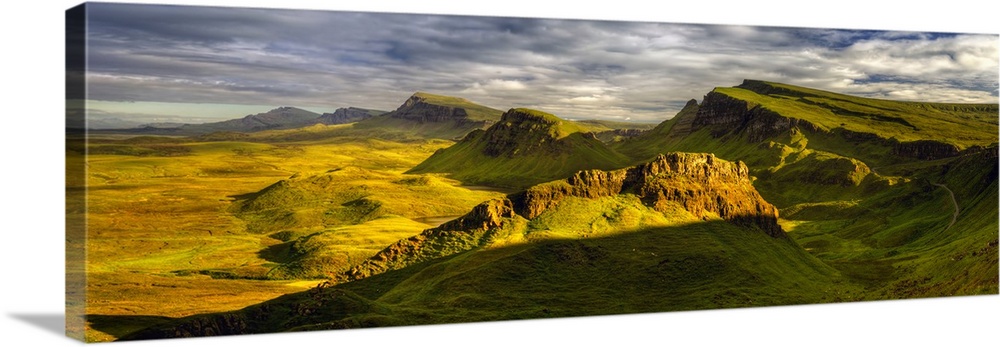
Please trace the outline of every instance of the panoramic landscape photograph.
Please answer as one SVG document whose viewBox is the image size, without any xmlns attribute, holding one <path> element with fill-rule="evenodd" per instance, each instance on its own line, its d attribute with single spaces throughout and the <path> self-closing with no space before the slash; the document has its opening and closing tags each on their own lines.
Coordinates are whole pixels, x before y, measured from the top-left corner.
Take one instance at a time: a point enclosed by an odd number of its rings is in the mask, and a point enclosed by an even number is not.
<svg viewBox="0 0 1000 347">
<path fill-rule="evenodd" d="M 864 30 L 190 6 L 88 3 L 66 11 L 66 335 L 88 342 L 100 342 L 837 303 L 999 294 L 998 173 L 1000 48 L 996 34 Z"/>
</svg>

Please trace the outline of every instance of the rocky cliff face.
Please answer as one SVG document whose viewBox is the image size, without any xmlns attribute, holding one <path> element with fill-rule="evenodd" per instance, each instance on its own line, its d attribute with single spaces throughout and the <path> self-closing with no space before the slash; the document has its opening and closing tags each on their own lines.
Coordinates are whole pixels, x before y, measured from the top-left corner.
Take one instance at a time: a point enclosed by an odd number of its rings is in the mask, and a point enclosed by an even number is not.
<svg viewBox="0 0 1000 347">
<path fill-rule="evenodd" d="M 901 142 L 896 143 L 892 148 L 892 154 L 913 158 L 925 160 L 931 160 L 957 156 L 962 153 L 956 145 L 929 140 L 919 140 L 921 141 Z"/>
<path fill-rule="evenodd" d="M 547 184 L 535 186 L 511 196 L 516 213 L 529 219 L 535 218 L 567 197 L 577 197 L 594 198 L 629 193 L 639 196 L 645 204 L 661 212 L 667 212 L 666 206 L 670 201 L 679 204 L 687 211 L 700 218 L 706 218 L 716 215 L 723 219 L 743 226 L 759 228 L 772 237 L 786 237 L 777 222 L 778 209 L 766 202 L 752 186 L 749 170 L 742 162 L 733 163 L 716 158 L 713 154 L 669 153 L 660 156 L 650 162 L 631 168 L 612 171 L 589 170 L 579 172 L 566 180 L 566 184 Z"/>
<path fill-rule="evenodd" d="M 889 149 L 891 155 L 924 160 L 930 160 L 957 156 L 963 153 L 956 145 L 934 140 L 904 141 L 883 137 L 878 134 L 853 131 L 841 128 L 825 129 L 806 120 L 779 114 L 761 106 L 714 91 L 707 94 L 692 124 L 694 130 L 709 128 L 713 137 L 721 137 L 728 134 L 741 134 L 748 142 L 761 142 L 788 134 L 794 129 L 808 133 L 834 136 L 853 143 L 863 142 Z M 803 94 L 759 81 L 747 80 L 738 87 L 764 95 L 779 93 L 784 96 L 802 96 Z M 898 122 L 913 127 L 902 120 L 885 117 L 884 120 Z M 837 112 L 848 112 L 841 110 Z"/>
<path fill-rule="evenodd" d="M 714 91 L 707 94 L 692 123 L 692 128 L 696 130 L 707 127 L 711 128 L 713 136 L 720 137 L 729 133 L 740 133 L 745 135 L 748 141 L 757 142 L 787 134 L 793 128 L 814 132 L 822 131 L 819 127 L 805 120 L 786 117 L 767 109 Z"/>
<path fill-rule="evenodd" d="M 502 156 L 513 157 L 541 150 L 552 153 L 572 150 L 557 140 L 570 134 L 571 130 L 561 129 L 565 121 L 548 114 L 526 109 L 512 109 L 505 112 L 498 123 L 486 130 L 484 137 L 486 144 L 483 153 L 494 158 Z M 585 133 L 588 139 L 597 140 L 593 134 Z"/>
<path fill-rule="evenodd" d="M 459 107 L 454 107 L 434 104 L 427 101 L 427 99 L 417 94 L 415 94 L 394 111 L 390 112 L 388 115 L 393 118 L 403 119 L 413 121 L 420 123 L 431 123 L 454 122 L 459 126 L 484 127 L 492 123 L 487 121 L 476 121 L 468 118 L 468 113 L 466 109 Z"/>
<path fill-rule="evenodd" d="M 330 125 L 352 123 L 372 117 L 374 112 L 370 110 L 360 108 L 351 107 L 347 108 L 339 108 L 332 113 L 323 113 L 317 120 L 321 123 Z"/>
</svg>

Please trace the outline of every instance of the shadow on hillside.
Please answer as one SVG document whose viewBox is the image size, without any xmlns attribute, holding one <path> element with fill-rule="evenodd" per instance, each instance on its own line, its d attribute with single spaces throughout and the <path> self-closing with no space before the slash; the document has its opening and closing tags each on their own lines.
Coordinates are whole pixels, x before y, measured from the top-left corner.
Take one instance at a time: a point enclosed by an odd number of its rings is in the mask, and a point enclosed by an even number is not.
<svg viewBox="0 0 1000 347">
<path fill-rule="evenodd" d="M 791 238 L 770 236 L 762 229 L 716 220 L 679 225 L 641 228 L 610 234 L 586 236 L 584 232 L 572 239 L 551 239 L 484 249 L 473 245 L 485 245 L 490 236 L 471 232 L 446 232 L 429 236 L 449 240 L 448 247 L 464 244 L 472 250 L 419 255 L 417 263 L 350 282 L 289 294 L 239 310 L 179 318 L 144 316 L 88 316 L 92 328 L 125 340 L 152 339 L 192 336 L 250 334 L 302 330 L 315 330 L 584 316 L 894 299 L 927 296 L 917 289 L 933 287 L 933 282 L 917 283 L 898 291 L 891 285 L 908 277 L 902 262 L 931 256 L 923 253 L 822 261 L 805 251 Z M 960 274 L 939 274 L 950 279 Z M 978 281 L 974 275 L 963 281 Z"/>
<path fill-rule="evenodd" d="M 720 220 L 634 230 L 610 236 L 547 240 L 488 249 L 478 248 L 428 260 L 351 282 L 285 295 L 241 310 L 173 319 L 147 316 L 90 316 L 91 327 L 125 340 L 170 338 L 180 336 L 252 334 L 296 330 L 330 329 L 546 318 L 798 304 L 840 301 L 842 296 L 831 289 L 836 272 L 809 255 L 788 238 L 771 238 L 761 230 L 742 228 Z"/>
</svg>

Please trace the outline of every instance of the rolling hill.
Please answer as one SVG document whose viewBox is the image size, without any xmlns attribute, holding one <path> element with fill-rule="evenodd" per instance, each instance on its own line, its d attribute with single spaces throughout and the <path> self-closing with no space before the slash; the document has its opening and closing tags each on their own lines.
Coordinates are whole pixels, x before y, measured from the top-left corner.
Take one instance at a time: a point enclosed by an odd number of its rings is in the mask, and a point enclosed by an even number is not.
<svg viewBox="0 0 1000 347">
<path fill-rule="evenodd" d="M 852 96 L 772 82 L 748 80 L 737 86 L 714 88 L 699 102 L 691 99 L 678 115 L 652 128 L 605 144 L 590 132 L 593 126 L 530 109 L 476 110 L 466 100 L 418 93 L 395 111 L 335 129 L 438 138 L 437 146 L 461 138 L 400 175 L 350 169 L 285 180 L 233 204 L 234 212 L 258 231 L 288 238 L 273 254 L 285 276 L 329 277 L 333 280 L 311 289 L 233 311 L 161 320 L 159 324 L 122 337 L 137 339 L 481 321 L 984 294 L 1000 293 L 998 178 L 998 106 L 994 104 L 950 104 L 890 101 Z M 412 233 L 366 258 L 324 266 L 343 235 L 388 230 L 387 225 Z M 411 203 L 419 199 L 469 207 L 465 214 L 418 232 L 414 223 L 397 223 L 410 209 L 447 207 Z M 439 172 L 467 184 L 517 188 L 517 192 L 472 204 L 459 186 L 441 185 Z M 312 236 L 304 234 L 317 226 L 337 224 L 337 229 Z M 328 201 L 333 203 L 296 207 L 301 201 Z"/>
<path fill-rule="evenodd" d="M 483 202 L 466 215 L 388 247 L 344 275 L 339 284 L 332 283 L 233 312 L 184 318 L 132 334 L 127 339 L 257 333 L 261 332 L 516 319 L 821 302 L 843 300 L 855 288 L 839 283 L 837 271 L 810 256 L 785 236 L 777 222 L 777 210 L 757 194 L 744 164 L 724 161 L 709 154 L 671 153 L 634 167 L 613 171 L 589 170 L 576 173 L 571 178 L 539 185 L 503 198 Z"/>
<path fill-rule="evenodd" d="M 453 178 L 468 184 L 518 188 L 566 177 L 577 171 L 587 169 L 612 169 L 626 166 L 627 158 L 615 152 L 577 124 L 540 111 L 525 109 L 512 109 L 504 113 L 500 121 L 485 130 L 475 130 L 451 147 L 439 151 L 409 171 L 413 173 L 448 173 Z"/>
</svg>

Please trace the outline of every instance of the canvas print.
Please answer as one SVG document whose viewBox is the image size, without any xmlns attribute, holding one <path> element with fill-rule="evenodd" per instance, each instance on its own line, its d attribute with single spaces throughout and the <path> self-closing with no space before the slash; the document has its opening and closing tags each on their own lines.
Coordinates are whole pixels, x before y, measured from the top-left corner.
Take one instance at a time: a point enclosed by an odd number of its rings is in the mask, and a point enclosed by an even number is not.
<svg viewBox="0 0 1000 347">
<path fill-rule="evenodd" d="M 996 34 L 886 31 L 183 6 L 87 3 L 66 11 L 67 335 L 90 342 L 321 330 L 998 294 L 998 38 Z"/>
</svg>

